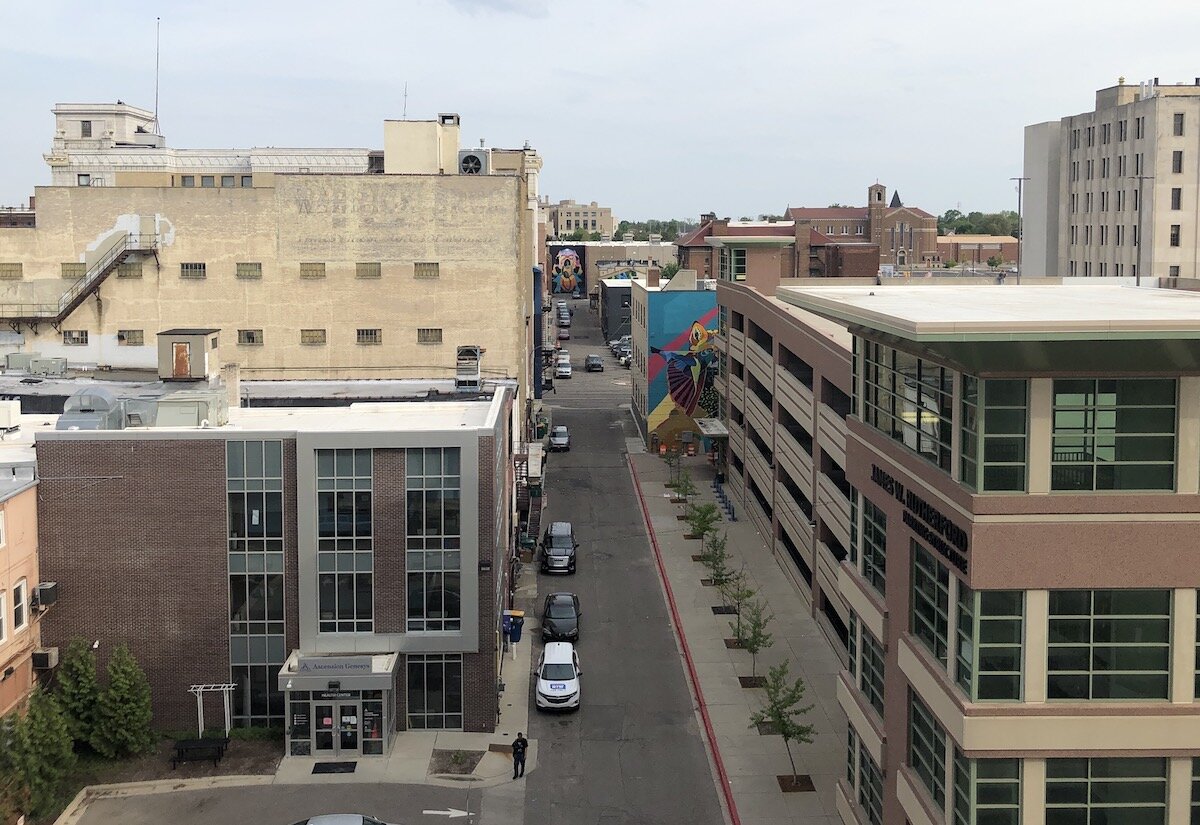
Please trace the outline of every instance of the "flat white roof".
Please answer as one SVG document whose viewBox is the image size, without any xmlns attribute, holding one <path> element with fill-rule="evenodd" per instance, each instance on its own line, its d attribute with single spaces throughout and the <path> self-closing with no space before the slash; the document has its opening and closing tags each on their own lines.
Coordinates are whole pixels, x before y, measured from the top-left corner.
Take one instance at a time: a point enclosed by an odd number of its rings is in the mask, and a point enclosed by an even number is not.
<svg viewBox="0 0 1200 825">
<path fill-rule="evenodd" d="M 784 302 L 834 320 L 873 329 L 907 339 L 930 341 L 1011 340 L 1060 340 L 1173 338 L 1200 339 L 1200 293 L 1170 289 L 1097 283 L 980 285 L 932 284 L 911 284 L 831 287 L 779 287 L 775 297 Z"/>
<path fill-rule="evenodd" d="M 479 401 L 383 402 L 354 403 L 347 407 L 266 407 L 229 409 L 229 424 L 215 429 L 306 431 L 327 432 L 428 431 L 490 427 L 495 421 L 489 421 L 493 399 Z M 170 428 L 155 427 L 146 429 L 157 431 Z"/>
</svg>

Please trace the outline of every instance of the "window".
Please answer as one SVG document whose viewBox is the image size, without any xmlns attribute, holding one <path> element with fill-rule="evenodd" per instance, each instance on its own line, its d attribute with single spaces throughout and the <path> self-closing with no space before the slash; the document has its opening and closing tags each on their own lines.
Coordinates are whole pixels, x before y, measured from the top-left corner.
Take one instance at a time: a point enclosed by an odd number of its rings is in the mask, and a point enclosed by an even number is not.
<svg viewBox="0 0 1200 825">
<path fill-rule="evenodd" d="M 211 188 L 215 187 L 215 176 L 201 176 L 201 188 Z"/>
<path fill-rule="evenodd" d="M 81 133 L 81 138 L 88 138 L 92 137 L 92 121 L 80 121 Z"/>
<path fill-rule="evenodd" d="M 1052 490 L 1171 490 L 1174 486 L 1176 407 L 1176 380 L 1169 379 L 1055 379 L 1054 384 L 1053 441 L 1051 485 Z"/>
<path fill-rule="evenodd" d="M 91 174 L 81 173 L 77 175 L 77 185 L 81 187 L 90 187 L 91 183 Z"/>
<path fill-rule="evenodd" d="M 1049 699 L 1086 700 L 1143 700 L 1168 698 L 1170 655 L 1170 628 L 1171 594 L 1169 590 L 1050 590 L 1047 695 Z"/>
<path fill-rule="evenodd" d="M 408 730 L 439 729 L 461 729 L 463 725 L 463 654 L 407 654 L 406 661 Z"/>
<path fill-rule="evenodd" d="M 356 278 L 365 279 L 377 279 L 381 278 L 381 262 L 357 262 L 355 274 Z"/>
<path fill-rule="evenodd" d="M 1181 244 L 1181 225 L 1170 225 L 1169 244 L 1172 247 L 1179 247 Z"/>
<path fill-rule="evenodd" d="M 206 264 L 197 262 L 180 263 L 180 277 L 186 279 L 202 279 L 206 278 Z"/>
<path fill-rule="evenodd" d="M 948 641 L 949 583 L 949 571 L 928 551 L 912 540 L 912 601 L 910 630 L 943 665 L 947 665 Z"/>
<path fill-rule="evenodd" d="M 231 188 L 236 186 L 236 175 L 222 175 L 220 178 L 220 184 L 221 188 Z"/>
<path fill-rule="evenodd" d="M 28 623 L 28 587 L 27 580 L 23 579 L 16 583 L 12 590 L 13 606 L 13 626 L 14 632 L 19 632 L 25 629 Z"/>
<path fill-rule="evenodd" d="M 7 616 L 6 595 L 4 591 L 0 591 L 0 643 L 4 643 L 8 639 L 7 624 Z"/>
<path fill-rule="evenodd" d="M 359 328 L 356 332 L 356 343 L 360 345 L 378 345 L 382 343 L 382 331 L 378 328 Z"/>
<path fill-rule="evenodd" d="M 1118 121 L 1118 141 L 1125 141 L 1127 138 L 1127 131 L 1128 120 Z"/>
<path fill-rule="evenodd" d="M 73 262 L 69 263 L 65 262 L 61 264 L 61 275 L 63 278 L 76 280 L 83 277 L 86 273 L 86 264 Z"/>
<path fill-rule="evenodd" d="M 1172 153 L 1172 173 L 1183 173 L 1183 150 L 1174 150 Z"/>
<path fill-rule="evenodd" d="M 324 345 L 327 341 L 326 329 L 301 329 L 300 334 L 300 343 L 303 345 Z"/>
<path fill-rule="evenodd" d="M 191 188 L 195 187 L 195 175 L 182 175 L 181 178 L 181 186 L 185 188 Z"/>
<path fill-rule="evenodd" d="M 1020 825 L 1021 782 L 1021 760 L 1013 758 L 989 759 L 969 759 L 955 746 L 953 765 L 954 772 L 953 795 L 953 825 Z"/>
<path fill-rule="evenodd" d="M 1171 265 L 1173 266 L 1169 266 L 1169 273 L 1168 273 L 1170 277 L 1178 277 L 1180 274 L 1180 267 L 1176 265 Z"/>
<path fill-rule="evenodd" d="M 854 791 L 857 787 L 857 801 L 863 812 L 869 825 L 882 825 L 882 804 L 883 788 L 882 773 L 852 727 L 848 727 L 847 770 L 847 781 L 851 790 L 851 799 L 855 798 Z"/>
<path fill-rule="evenodd" d="M 1145 117 L 1139 117 L 1135 119 L 1135 139 L 1140 139 L 1144 137 L 1144 125 Z"/>
<path fill-rule="evenodd" d="M 1071 758 L 1046 760 L 1046 796 L 1045 825 L 1119 825 L 1126 823 L 1141 825 L 1165 825 L 1167 814 L 1167 758 Z"/>
<path fill-rule="evenodd" d="M 117 337 L 119 346 L 134 346 L 139 347 L 144 346 L 144 331 L 140 329 L 131 329 L 129 330 L 118 330 Z"/>
<path fill-rule="evenodd" d="M 242 188 L 248 188 L 252 187 L 253 183 L 253 179 L 252 175 L 242 175 L 240 178 L 240 184 Z"/>
<path fill-rule="evenodd" d="M 373 452 L 369 449 L 320 449 L 316 451 L 318 543 L 318 628 L 321 633 L 373 632 Z"/>
<path fill-rule="evenodd" d="M 139 261 L 128 261 L 119 265 L 116 274 L 118 279 L 127 278 L 142 278 L 142 263 Z"/>
<path fill-rule="evenodd" d="M 88 342 L 88 330 L 63 330 L 62 337 L 64 346 L 87 346 Z"/>
<path fill-rule="evenodd" d="M 857 406 L 862 410 L 864 421 L 949 473 L 951 467 L 952 404 L 954 372 L 917 356 L 870 341 L 865 341 L 863 403 Z"/>
<path fill-rule="evenodd" d="M 883 596 L 886 592 L 886 541 L 887 521 L 885 513 L 864 496 L 861 496 L 863 514 L 861 539 L 862 573 L 865 579 Z"/>
<path fill-rule="evenodd" d="M 1022 670 L 1024 591 L 987 591 L 975 592 L 960 582 L 958 586 L 957 607 L 956 681 L 971 701 L 1018 700 L 1022 698 Z"/>
<path fill-rule="evenodd" d="M 263 330 L 259 329 L 240 329 L 238 332 L 238 345 L 248 345 L 261 346 L 264 342 Z"/>
<path fill-rule="evenodd" d="M 884 711 L 884 666 L 885 658 L 882 644 L 860 623 L 859 627 L 861 636 L 861 665 L 859 669 L 858 686 L 870 705 L 875 708 L 882 718 Z"/>
<path fill-rule="evenodd" d="M 1182 189 L 1178 187 L 1174 187 L 1171 191 L 1171 210 L 1180 210 L 1182 207 Z"/>
<path fill-rule="evenodd" d="M 422 344 L 438 344 L 442 343 L 442 330 L 439 328 L 419 328 L 417 331 L 417 343 Z"/>
<path fill-rule="evenodd" d="M 317 279 L 326 277 L 326 265 L 322 262 L 300 262 L 300 277 L 306 279 Z"/>
<path fill-rule="evenodd" d="M 1194 825 L 1200 824 L 1200 757 L 1193 757 L 1192 762 L 1191 816 L 1189 821 Z M 4 639 L 0 628 L 0 640 Z"/>
<path fill-rule="evenodd" d="M 1184 113 L 1173 113 L 1173 136 L 1184 136 Z"/>
<path fill-rule="evenodd" d="M 0 279 L 11 280 L 21 279 L 23 276 L 23 264 L 20 262 L 0 262 Z"/>
<path fill-rule="evenodd" d="M 1110 160 L 1107 156 L 1101 159 L 1101 167 L 1100 178 L 1108 178 L 1110 169 Z"/>
<path fill-rule="evenodd" d="M 928 791 L 939 809 L 946 810 L 945 778 L 946 746 L 946 733 L 917 695 L 910 690 L 909 697 L 909 736 L 908 763 Z"/>
<path fill-rule="evenodd" d="M 433 279 L 440 277 L 440 266 L 438 262 L 414 262 L 414 277 L 425 279 Z"/>
<path fill-rule="evenodd" d="M 408 616 L 407 630 L 411 632 L 430 631 L 457 631 L 461 628 L 461 476 L 459 448 L 415 448 L 406 450 L 406 503 Z"/>
<path fill-rule="evenodd" d="M 1024 379 L 1009 380 L 981 379 L 964 375 L 962 379 L 960 480 L 971 489 L 987 491 L 1024 491 L 1026 480 L 1027 383 Z"/>
<path fill-rule="evenodd" d="M 236 265 L 236 278 L 243 280 L 256 280 L 262 278 L 262 266 L 261 262 L 238 262 Z"/>
</svg>

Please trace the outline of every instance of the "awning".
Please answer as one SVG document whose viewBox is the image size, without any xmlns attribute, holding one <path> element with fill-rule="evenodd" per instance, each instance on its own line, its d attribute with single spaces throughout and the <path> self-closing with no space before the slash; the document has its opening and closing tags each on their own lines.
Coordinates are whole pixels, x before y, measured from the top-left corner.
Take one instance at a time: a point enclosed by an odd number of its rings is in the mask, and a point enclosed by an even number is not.
<svg viewBox="0 0 1200 825">
<path fill-rule="evenodd" d="M 709 438 L 728 438 L 729 433 L 726 427 L 720 419 L 714 418 L 698 418 L 694 420 L 697 427 L 702 435 Z"/>
</svg>

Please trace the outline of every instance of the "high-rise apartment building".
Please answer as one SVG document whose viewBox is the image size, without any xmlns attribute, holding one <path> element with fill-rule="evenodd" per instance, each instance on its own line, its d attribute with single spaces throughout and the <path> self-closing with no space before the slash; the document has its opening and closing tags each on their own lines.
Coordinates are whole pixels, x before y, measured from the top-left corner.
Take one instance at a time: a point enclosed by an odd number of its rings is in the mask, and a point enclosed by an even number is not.
<svg viewBox="0 0 1200 825">
<path fill-rule="evenodd" d="M 1161 84 L 1158 78 L 1144 84 L 1125 84 L 1123 77 L 1118 85 L 1097 91 L 1094 110 L 1053 121 L 1031 125 L 1025 129 L 1025 161 L 1023 270 L 1032 275 L 1097 277 L 1114 276 L 1199 276 L 1200 228 L 1200 77 L 1191 83 Z"/>
</svg>

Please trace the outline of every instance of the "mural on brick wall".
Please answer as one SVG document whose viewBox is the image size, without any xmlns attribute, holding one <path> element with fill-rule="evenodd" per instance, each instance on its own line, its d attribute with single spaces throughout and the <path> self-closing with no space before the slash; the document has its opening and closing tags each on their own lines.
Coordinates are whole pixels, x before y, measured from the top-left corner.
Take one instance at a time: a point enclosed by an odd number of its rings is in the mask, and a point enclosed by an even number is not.
<svg viewBox="0 0 1200 825">
<path fill-rule="evenodd" d="M 647 363 L 647 434 L 656 434 L 661 442 L 674 442 L 682 431 L 696 431 L 695 418 L 717 417 L 719 413 L 715 380 L 717 372 L 717 352 L 714 339 L 717 333 L 717 312 L 715 291 L 660 292 L 652 296 L 652 308 L 648 318 L 649 357 Z"/>
<path fill-rule="evenodd" d="M 551 245 L 549 249 L 551 262 L 551 291 L 555 294 L 584 294 L 586 290 L 585 277 L 586 247 L 567 245 Z"/>
</svg>

